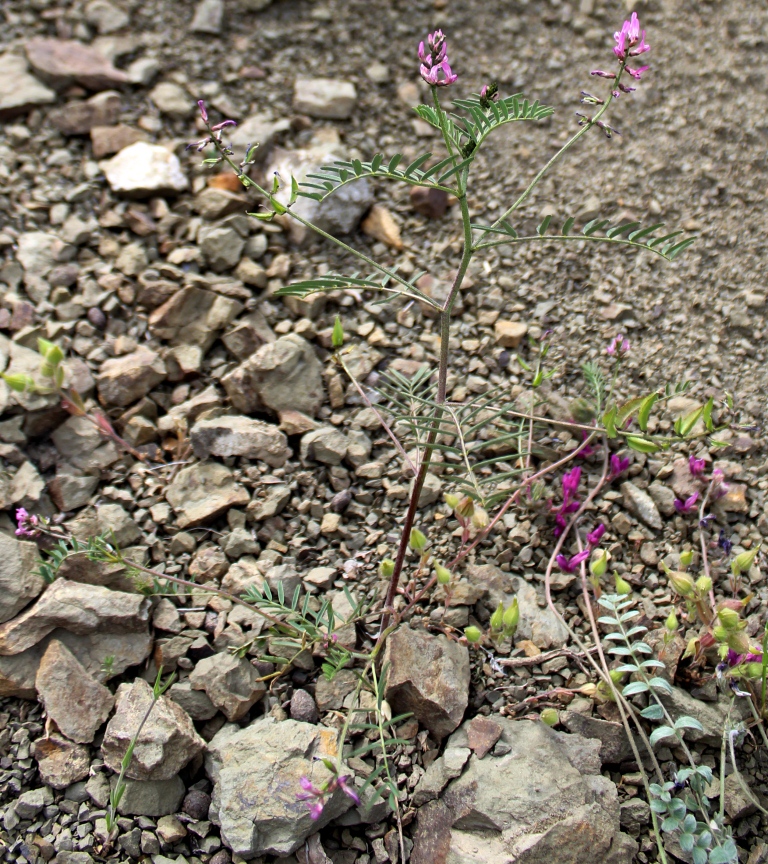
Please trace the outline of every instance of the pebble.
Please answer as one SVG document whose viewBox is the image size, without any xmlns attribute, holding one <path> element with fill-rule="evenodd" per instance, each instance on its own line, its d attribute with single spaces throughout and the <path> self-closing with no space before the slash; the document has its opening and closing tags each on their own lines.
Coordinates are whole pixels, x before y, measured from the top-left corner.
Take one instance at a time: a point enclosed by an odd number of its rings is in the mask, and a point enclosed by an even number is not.
<svg viewBox="0 0 768 864">
<path fill-rule="evenodd" d="M 296 111 L 307 114 L 312 117 L 327 119 L 346 119 L 350 117 L 357 101 L 357 92 L 353 83 L 337 79 L 323 78 L 304 78 L 300 77 L 295 80 L 294 91 L 294 107 Z"/>
<path fill-rule="evenodd" d="M 176 156 L 163 146 L 138 141 L 123 148 L 110 160 L 99 163 L 111 188 L 117 194 L 141 197 L 172 192 L 180 192 L 187 189 L 188 181 Z"/>
<path fill-rule="evenodd" d="M 56 99 L 56 93 L 44 85 L 28 72 L 28 65 L 24 57 L 12 54 L 3 54 L 0 58 L 0 121 L 6 121 L 18 115 L 23 114 L 36 107 L 53 103 Z"/>
</svg>

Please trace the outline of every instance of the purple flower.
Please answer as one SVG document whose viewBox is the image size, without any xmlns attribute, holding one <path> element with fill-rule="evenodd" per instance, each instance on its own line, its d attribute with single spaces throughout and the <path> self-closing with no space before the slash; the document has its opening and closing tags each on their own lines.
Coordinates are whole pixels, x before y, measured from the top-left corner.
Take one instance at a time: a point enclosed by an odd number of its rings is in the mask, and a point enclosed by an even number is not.
<svg viewBox="0 0 768 864">
<path fill-rule="evenodd" d="M 581 563 L 585 561 L 589 557 L 591 553 L 589 549 L 585 549 L 568 559 L 565 555 L 561 554 L 557 556 L 556 561 L 562 571 L 568 573 L 574 573 Z"/>
<path fill-rule="evenodd" d="M 629 67 L 625 67 L 627 72 L 634 78 L 637 80 L 641 79 L 642 74 L 650 68 L 648 65 L 635 69 Z"/>
<path fill-rule="evenodd" d="M 584 458 L 591 456 L 596 452 L 596 448 L 591 445 L 586 446 L 581 448 L 578 455 Z M 585 430 L 581 430 L 582 441 L 585 442 L 590 434 Z"/>
<path fill-rule="evenodd" d="M 35 515 L 30 515 L 25 508 L 18 508 L 16 512 L 17 528 L 15 532 L 16 536 L 35 537 L 39 532 L 38 526 L 39 524 L 39 518 Z"/>
<path fill-rule="evenodd" d="M 689 467 L 690 473 L 694 476 L 698 476 L 702 474 L 706 467 L 706 461 L 703 459 L 698 459 L 692 455 L 689 458 Z"/>
<path fill-rule="evenodd" d="M 625 61 L 628 56 L 636 56 L 651 49 L 645 41 L 645 30 L 641 33 L 639 20 L 636 12 L 633 12 L 630 20 L 624 22 L 621 30 L 614 34 L 616 45 L 613 50 L 615 55 L 619 61 Z"/>
<path fill-rule="evenodd" d="M 615 73 L 610 72 L 602 70 L 594 70 L 590 72 L 591 75 L 608 79 L 613 79 L 616 77 Z"/>
<path fill-rule="evenodd" d="M 684 501 L 676 498 L 674 501 L 674 508 L 680 513 L 688 513 L 693 509 L 699 497 L 699 492 L 696 491 Z"/>
<path fill-rule="evenodd" d="M 622 334 L 618 334 L 610 343 L 606 350 L 608 355 L 620 357 L 630 352 L 630 344 L 627 338 Z"/>
<path fill-rule="evenodd" d="M 347 796 L 358 806 L 362 803 L 358 794 L 355 789 L 351 786 L 350 777 L 343 775 L 338 777 L 338 785 Z"/>
<path fill-rule="evenodd" d="M 208 122 L 208 115 L 204 100 L 199 100 L 197 104 L 200 110 L 200 113 L 203 121 L 206 123 Z"/>
<path fill-rule="evenodd" d="M 458 77 L 451 69 L 447 55 L 447 41 L 441 29 L 427 36 L 426 47 L 424 41 L 419 43 L 418 55 L 421 62 L 420 73 L 423 79 L 432 86 L 447 86 L 455 82 Z"/>
<path fill-rule="evenodd" d="M 725 555 L 729 555 L 732 549 L 733 545 L 732 541 L 727 537 L 725 533 L 725 529 L 721 529 L 719 535 L 718 542 L 718 546 L 723 550 Z"/>
<path fill-rule="evenodd" d="M 563 500 L 564 505 L 568 506 L 577 495 L 581 476 L 581 467 L 577 466 L 570 471 L 565 473 L 562 478 Z"/>
<path fill-rule="evenodd" d="M 734 650 L 729 648 L 726 660 L 729 667 L 733 667 L 745 663 L 753 662 L 760 663 L 762 662 L 762 654 L 751 653 L 743 654 L 739 654 Z"/>
<path fill-rule="evenodd" d="M 591 532 L 587 534 L 586 538 L 587 542 L 590 547 L 596 547 L 599 543 L 606 530 L 605 525 L 601 523 Z"/>
<path fill-rule="evenodd" d="M 211 132 L 218 132 L 224 128 L 231 126 L 236 126 L 237 122 L 231 119 L 227 119 L 211 127 Z"/>
<path fill-rule="evenodd" d="M 627 457 L 621 457 L 617 454 L 612 454 L 610 460 L 610 479 L 612 480 L 617 478 L 629 468 L 630 464 L 630 459 Z"/>
</svg>

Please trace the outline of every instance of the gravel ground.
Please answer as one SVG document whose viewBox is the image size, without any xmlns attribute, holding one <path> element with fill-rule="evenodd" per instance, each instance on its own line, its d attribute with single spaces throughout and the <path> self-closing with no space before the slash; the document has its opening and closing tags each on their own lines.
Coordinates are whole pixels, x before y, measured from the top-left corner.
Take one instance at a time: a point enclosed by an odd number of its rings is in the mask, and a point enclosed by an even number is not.
<svg viewBox="0 0 768 864">
<path fill-rule="evenodd" d="M 199 11 L 185 2 L 62 4 L 6 0 L 0 54 L 16 57 L 34 36 L 92 43 L 133 81 L 119 88 L 119 110 L 95 126 L 123 124 L 151 143 L 170 144 L 190 185 L 184 192 L 128 198 L 109 187 L 98 146 L 98 134 L 64 134 L 59 110 L 92 94 L 73 82 L 39 106 L 0 122 L 0 326 L 2 362 L 43 335 L 67 347 L 92 398 L 98 397 L 120 433 L 151 460 L 185 463 L 150 469 L 73 424 L 52 402 L 22 406 L 0 392 L 2 532 L 10 537 L 15 507 L 59 519 L 79 537 L 111 527 L 152 566 L 200 580 L 273 567 L 320 593 L 351 589 L 363 601 L 381 597 L 378 562 L 395 549 L 409 481 L 379 424 L 330 361 L 330 329 L 339 314 L 367 385 L 374 387 L 387 364 L 407 373 L 435 360 L 434 322 L 400 300 L 382 307 L 351 291 L 306 303 L 270 297 L 283 284 L 329 271 L 353 272 L 355 263 L 311 238 L 301 247 L 279 227 L 243 219 L 244 200 L 211 216 L 204 203 L 211 175 L 183 145 L 201 135 L 193 103 L 203 96 L 218 114 L 242 121 L 260 114 L 282 151 L 329 145 L 365 159 L 379 151 L 411 158 L 441 145 L 410 109 L 427 95 L 416 75 L 415 46 L 436 25 L 447 32 L 460 96 L 495 78 L 503 95 L 520 91 L 557 109 L 551 120 L 513 126 L 490 141 L 476 164 L 469 202 L 475 222 L 494 220 L 575 128 L 579 90 L 601 91 L 589 70 L 609 66 L 613 33 L 627 9 L 588 0 L 579 3 L 386 2 L 375 9 L 362 2 L 223 2 Z M 699 237 L 695 245 L 671 265 L 652 255 L 586 244 L 506 247 L 474 262 L 455 321 L 449 394 L 456 402 L 494 386 L 518 398 L 527 379 L 498 335 L 497 322 L 521 322 L 532 336 L 551 329 L 554 375 L 546 392 L 552 414 L 584 390 L 579 370 L 620 330 L 632 341 L 621 384 L 629 397 L 670 382 L 690 381 L 685 398 L 699 402 L 733 392 L 742 432 L 729 435 L 727 449 L 696 452 L 720 461 L 735 494 L 717 523 L 740 551 L 768 537 L 764 395 L 766 150 L 768 11 L 760 4 L 657 1 L 637 8 L 651 44 L 650 69 L 635 93 L 622 97 L 610 120 L 622 135 L 581 142 L 527 201 L 520 226 L 529 232 L 544 216 L 662 221 Z M 83 862 L 102 855 L 105 775 L 100 732 L 86 743 L 89 777 L 56 792 L 42 783 L 30 744 L 50 732 L 41 704 L 0 697 L 0 840 L 9 861 Z M 675 460 L 690 451 L 675 448 L 659 458 L 634 454 L 628 478 L 656 511 L 645 519 L 631 491 L 616 483 L 598 504 L 615 568 L 632 583 L 648 621 L 663 621 L 674 601 L 661 568 L 696 538 L 695 519 L 674 515 Z M 122 815 L 114 859 L 226 863 L 232 859 L 207 811 L 211 782 L 194 759 L 181 773 L 187 796 L 168 816 Z M 406 273 L 424 269 L 441 283 L 455 270 L 462 232 L 456 206 L 437 220 L 415 213 L 408 190 L 380 184 L 365 203 L 385 206 L 398 231 L 355 230 L 350 242 Z M 172 653 L 183 683 L 199 662 L 259 634 L 255 624 L 191 597 L 154 611 L 155 654 L 111 683 L 151 678 Z M 557 687 L 580 688 L 589 678 L 571 656 L 501 672 L 473 656 L 468 716 L 525 715 L 523 700 Z M 512 516 L 468 563 L 466 582 L 483 581 L 473 568 L 490 565 L 535 587 L 532 605 L 543 617 L 542 574 L 551 546 L 551 517 L 535 508 Z M 255 347 L 290 333 L 303 338 L 298 380 L 283 378 L 280 405 L 236 402 L 246 386 L 225 384 Z M 220 408 L 228 398 L 240 412 L 267 422 L 272 438 L 249 457 L 200 444 L 191 452 L 174 418 Z M 333 864 L 396 861 L 391 822 L 331 827 L 321 836 Z M 236 720 L 242 728 L 263 715 L 316 721 L 316 672 L 298 668 Z M 439 751 L 437 742 L 415 728 L 396 756 L 409 846 L 417 823 L 414 789 Z M 348 81 L 357 89 L 345 119 L 321 119 L 295 107 L 295 80 L 313 75 Z M 623 756 L 602 770 L 619 786 L 623 829 L 638 840 L 637 862 L 656 860 L 646 816 L 637 805 L 637 765 Z M 451 461 L 436 469 L 435 495 L 419 517 L 440 553 L 455 549 L 437 493 L 453 489 Z M 751 864 L 759 864 L 766 820 L 732 800 L 737 841 Z M 224 465 L 235 488 L 203 500 L 204 518 L 189 512 L 195 481 Z M 766 800 L 768 775 L 764 750 L 747 740 L 741 767 L 754 792 Z M 217 319 L 200 296 L 175 319 L 152 317 L 183 285 L 218 297 Z M 447 612 L 452 626 L 486 623 L 493 605 L 471 593 Z M 587 633 L 579 590 L 564 579 L 555 597 L 575 629 Z M 765 625 L 766 581 L 757 569 L 747 612 L 751 636 Z M 35 231 L 58 236 L 67 244 L 54 260 L 24 244 Z M 583 700 L 570 712 L 613 722 L 611 707 Z M 208 743 L 226 722 L 216 709 L 195 728 Z M 711 702 L 712 682 L 677 681 Z M 720 753 L 706 742 L 695 745 L 706 763 L 716 765 Z M 434 606 L 416 611 L 428 626 L 440 621 Z M 661 748 L 661 761 L 668 770 L 679 753 Z M 338 726 L 338 714 L 320 709 L 323 723 Z M 318 424 L 325 430 L 316 443 L 303 434 Z M 303 418 L 282 416 L 302 399 Z M 598 476 L 595 459 L 585 461 L 585 475 Z"/>
</svg>

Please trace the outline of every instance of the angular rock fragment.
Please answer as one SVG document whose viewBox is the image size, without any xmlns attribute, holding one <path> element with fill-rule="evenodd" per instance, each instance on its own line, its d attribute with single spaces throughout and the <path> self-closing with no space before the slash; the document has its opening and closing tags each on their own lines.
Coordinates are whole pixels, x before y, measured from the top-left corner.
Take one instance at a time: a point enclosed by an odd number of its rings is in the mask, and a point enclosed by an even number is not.
<svg viewBox="0 0 768 864">
<path fill-rule="evenodd" d="M 135 197 L 146 197 L 151 195 L 186 191 L 189 184 L 177 156 L 164 147 L 139 141 L 120 150 L 111 160 L 101 162 L 100 165 L 113 192 Z"/>
<path fill-rule="evenodd" d="M 166 377 L 166 367 L 159 355 L 147 348 L 141 348 L 135 352 L 107 360 L 102 363 L 97 381 L 99 396 L 105 404 L 120 406 L 126 406 L 145 396 L 149 391 Z"/>
<path fill-rule="evenodd" d="M 196 456 L 201 459 L 212 455 L 221 457 L 244 456 L 250 459 L 261 460 L 274 467 L 280 467 L 284 465 L 291 452 L 287 445 L 287 437 L 275 426 L 246 416 L 223 416 L 217 418 L 200 420 L 191 428 L 190 439 Z"/>
<path fill-rule="evenodd" d="M 154 706 L 137 741 L 126 776 L 136 780 L 170 780 L 193 758 L 205 748 L 205 743 L 196 732 L 190 718 L 177 703 L 163 695 Z M 118 688 L 116 710 L 106 729 L 102 746 L 102 753 L 106 765 L 114 771 L 119 771 L 121 761 L 152 701 L 152 687 L 140 677 L 131 684 L 123 684 Z"/>
<path fill-rule="evenodd" d="M 0 623 L 8 621 L 42 593 L 46 584 L 37 571 L 39 556 L 37 544 L 19 540 L 0 532 L 0 596 L 3 600 L 0 604 Z"/>
<path fill-rule="evenodd" d="M 54 639 L 49 644 L 41 660 L 36 677 L 36 689 L 49 717 L 66 737 L 77 743 L 90 743 L 94 738 L 97 730 L 108 718 L 114 703 L 114 697 L 106 687 L 93 679 L 82 665 L 63 643 Z"/>
<path fill-rule="evenodd" d="M 125 790 L 118 806 L 118 811 L 121 815 L 132 816 L 144 816 L 156 818 L 178 812 L 186 790 L 183 781 L 177 775 L 168 779 L 141 781 L 130 778 L 126 779 Z M 114 776 L 109 779 L 113 787 L 118 778 Z M 163 857 L 156 855 L 157 860 Z"/>
<path fill-rule="evenodd" d="M 388 670 L 385 691 L 387 701 L 397 713 L 412 712 L 417 720 L 439 740 L 449 734 L 461 723 L 468 704 L 470 671 L 467 647 L 451 641 L 442 635 L 438 636 L 401 626 L 388 638 L 384 662 Z"/>
<path fill-rule="evenodd" d="M 49 123 L 65 135 L 79 135 L 89 133 L 93 127 L 102 126 L 112 126 L 119 119 L 121 111 L 121 99 L 118 93 L 110 90 L 96 95 L 85 101 L 71 102 L 49 113 Z"/>
<path fill-rule="evenodd" d="M 248 492 L 240 484 L 235 482 L 233 472 L 223 465 L 212 463 L 204 463 L 190 466 L 181 470 L 166 490 L 166 499 L 177 514 L 177 523 L 179 528 L 194 527 L 204 522 L 215 518 L 233 507 L 242 506 L 248 503 L 250 499 Z"/>
<path fill-rule="evenodd" d="M 83 779 L 89 775 L 90 767 L 90 755 L 87 747 L 72 742 L 60 735 L 53 734 L 46 737 L 37 739 L 33 744 L 32 753 L 37 762 L 41 778 L 45 784 L 56 789 L 64 789 L 74 783 Z"/>
<path fill-rule="evenodd" d="M 53 103 L 56 99 L 56 93 L 44 85 L 29 73 L 27 60 L 23 56 L 6 53 L 0 56 L 0 121 L 5 121 L 24 113 L 36 107 Z"/>
<path fill-rule="evenodd" d="M 30 65 L 41 80 L 58 90 L 63 90 L 75 83 L 79 84 L 89 90 L 99 91 L 121 86 L 129 82 L 128 76 L 117 68 L 93 47 L 74 40 L 63 40 L 40 38 L 34 38 L 26 44 L 25 49 Z"/>
<path fill-rule="evenodd" d="M 356 89 L 353 83 L 336 79 L 314 78 L 296 78 L 294 93 L 294 107 L 297 111 L 316 118 L 347 119 L 351 114 L 357 99 Z"/>
<path fill-rule="evenodd" d="M 219 653 L 199 661 L 189 678 L 190 685 L 195 690 L 204 690 L 213 704 L 222 711 L 230 722 L 240 720 L 249 710 L 266 692 L 266 685 L 256 679 L 260 676 L 248 660 L 228 653 Z"/>
</svg>

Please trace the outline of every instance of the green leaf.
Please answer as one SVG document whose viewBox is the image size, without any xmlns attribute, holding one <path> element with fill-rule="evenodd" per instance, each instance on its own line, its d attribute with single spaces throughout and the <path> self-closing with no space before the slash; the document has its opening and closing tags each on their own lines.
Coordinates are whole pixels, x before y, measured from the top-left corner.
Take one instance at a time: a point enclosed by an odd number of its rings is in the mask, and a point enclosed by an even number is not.
<svg viewBox="0 0 768 864">
<path fill-rule="evenodd" d="M 568 236 L 573 227 L 575 221 L 573 217 L 569 217 L 564 224 L 562 229 L 562 233 L 564 236 Z"/>
<path fill-rule="evenodd" d="M 683 418 L 679 427 L 679 434 L 683 437 L 687 437 L 701 417 L 705 408 L 703 406 L 692 411 Z"/>
<path fill-rule="evenodd" d="M 617 413 L 616 423 L 618 428 L 624 428 L 626 422 L 642 405 L 645 397 L 636 397 L 623 404 L 618 410 Z"/>
<path fill-rule="evenodd" d="M 616 421 L 617 413 L 617 408 L 614 404 L 603 416 L 603 424 L 605 428 L 607 437 L 612 440 L 617 437 Z"/>
<path fill-rule="evenodd" d="M 646 432 L 651 411 L 658 398 L 658 394 L 654 392 L 643 399 L 639 408 L 638 415 L 638 424 L 642 432 Z"/>
<path fill-rule="evenodd" d="M 626 442 L 629 447 L 637 452 L 648 454 L 657 453 L 660 449 L 660 447 L 652 441 L 634 436 L 626 436 Z"/>
<path fill-rule="evenodd" d="M 623 688 L 622 693 L 623 696 L 627 697 L 641 693 L 648 692 L 649 686 L 643 681 L 635 681 L 628 684 Z"/>
<path fill-rule="evenodd" d="M 654 729 L 649 738 L 651 746 L 655 746 L 658 741 L 666 739 L 666 738 L 675 737 L 675 731 L 671 726 L 664 725 Z"/>
<path fill-rule="evenodd" d="M 690 852 L 693 850 L 695 841 L 693 834 L 682 832 L 678 837 L 679 845 L 683 852 Z"/>
<path fill-rule="evenodd" d="M 661 691 L 669 695 L 673 695 L 673 690 L 669 682 L 662 678 L 658 677 L 652 677 L 648 683 L 655 690 Z"/>
<path fill-rule="evenodd" d="M 403 159 L 403 154 L 397 152 L 392 158 L 389 163 L 387 167 L 387 173 L 388 173 L 393 175 L 398 165 Z"/>
<path fill-rule="evenodd" d="M 546 232 L 552 219 L 552 215 L 547 215 L 542 221 L 536 230 L 539 236 L 543 236 Z"/>
<path fill-rule="evenodd" d="M 654 703 L 640 711 L 640 716 L 646 719 L 657 721 L 663 719 L 664 715 L 662 706 L 656 703 Z"/>
<path fill-rule="evenodd" d="M 405 169 L 404 174 L 406 178 L 410 177 L 416 171 L 426 162 L 432 157 L 431 151 L 426 153 L 422 154 L 416 159 Z"/>
<path fill-rule="evenodd" d="M 637 228 L 641 223 L 636 221 L 634 222 L 630 222 L 613 228 L 606 232 L 606 236 L 611 239 L 618 237 L 625 233 Z"/>
<path fill-rule="evenodd" d="M 708 432 L 712 432 L 714 429 L 714 424 L 712 420 L 712 413 L 714 405 L 714 400 L 711 396 L 704 406 L 702 412 L 702 419 Z"/>
<path fill-rule="evenodd" d="M 700 732 L 704 732 L 704 729 L 699 720 L 689 716 L 680 716 L 674 723 L 675 730 L 692 729 Z"/>
</svg>

